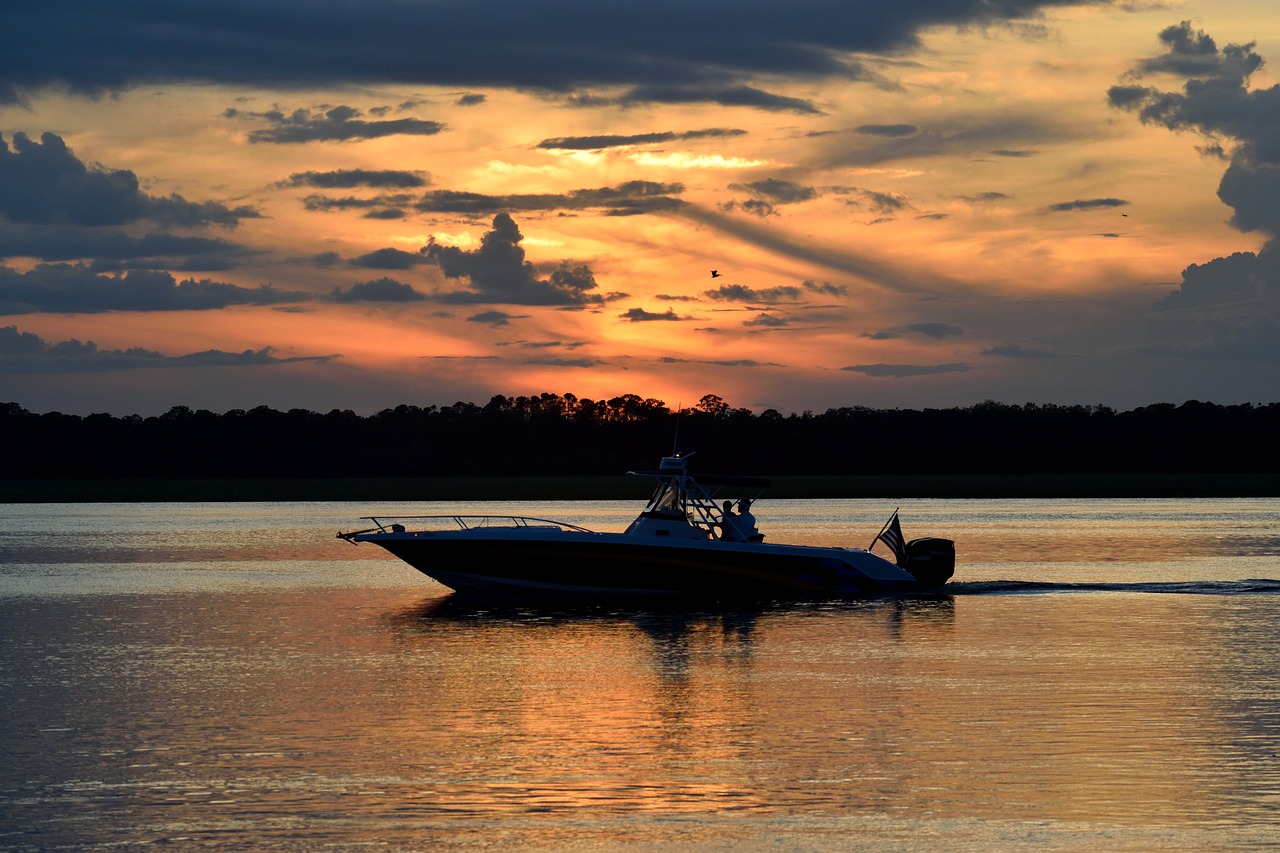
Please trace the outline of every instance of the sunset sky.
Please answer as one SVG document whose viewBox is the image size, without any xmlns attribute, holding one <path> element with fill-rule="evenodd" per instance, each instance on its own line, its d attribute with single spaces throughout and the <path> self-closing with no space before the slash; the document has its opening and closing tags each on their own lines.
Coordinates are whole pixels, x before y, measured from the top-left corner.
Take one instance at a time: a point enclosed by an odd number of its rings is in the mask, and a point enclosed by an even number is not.
<svg viewBox="0 0 1280 853">
<path fill-rule="evenodd" d="M 723 2 L 371 0 L 5 1 L 0 24 L 0 400 L 38 411 L 157 415 L 173 406 L 360 411 L 551 392 L 600 399 L 631 393 L 689 406 L 711 392 L 735 407 L 793 412 L 843 406 L 946 408 L 984 401 L 1101 404 L 1123 409 L 1155 403 L 1280 401 L 1280 11 L 1271 0 L 1202 3 L 999 0 Z"/>
</svg>

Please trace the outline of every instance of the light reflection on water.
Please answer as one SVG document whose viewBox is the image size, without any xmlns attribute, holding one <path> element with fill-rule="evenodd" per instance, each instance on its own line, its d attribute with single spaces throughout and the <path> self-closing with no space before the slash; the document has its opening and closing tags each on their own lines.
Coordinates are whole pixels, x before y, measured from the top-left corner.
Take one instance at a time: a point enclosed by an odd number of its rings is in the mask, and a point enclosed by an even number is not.
<svg viewBox="0 0 1280 853">
<path fill-rule="evenodd" d="M 252 850 L 326 847 L 612 849 L 627 842 L 648 849 L 1269 849 L 1280 843 L 1280 640 L 1273 594 L 1247 594 L 1231 584 L 1246 578 L 1280 578 L 1276 548 L 1280 501 L 1192 502 L 909 502 L 901 508 L 907 535 L 952 535 L 960 553 L 958 595 L 935 598 L 729 607 L 517 606 L 462 603 L 392 558 L 332 539 L 374 509 L 338 504 L 49 505 L 5 508 L 0 557 L 0 849 L 84 849 L 142 843 Z M 771 539 L 865 545 L 894 507 L 875 502 L 780 501 L 758 507 Z M 603 529 L 621 529 L 636 507 L 610 504 L 448 506 L 447 512 L 527 512 Z M 1113 586 L 1084 594 L 1036 594 L 1034 583 L 1087 584 L 1102 578 Z M 981 594 L 994 579 L 1028 584 L 1023 595 Z M 1229 594 L 1152 594 L 1153 583 Z M 418 504 L 397 512 L 447 511 Z"/>
</svg>

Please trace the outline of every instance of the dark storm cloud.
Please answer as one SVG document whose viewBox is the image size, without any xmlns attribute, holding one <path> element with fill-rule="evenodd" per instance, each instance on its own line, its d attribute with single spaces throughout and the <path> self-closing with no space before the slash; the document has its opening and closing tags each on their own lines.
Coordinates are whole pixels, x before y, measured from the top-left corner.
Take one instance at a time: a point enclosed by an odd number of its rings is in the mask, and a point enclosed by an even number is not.
<svg viewBox="0 0 1280 853">
<path fill-rule="evenodd" d="M 494 217 L 491 230 L 483 235 L 479 249 L 469 250 L 437 244 L 433 241 L 421 250 L 420 257 L 423 263 L 436 265 L 447 279 L 467 279 L 471 289 L 438 294 L 434 297 L 439 301 L 455 304 L 479 303 L 562 306 L 568 307 L 603 304 L 606 298 L 593 292 L 597 286 L 593 274 L 587 265 L 565 260 L 546 278 L 541 278 L 533 264 L 526 260 L 522 242 L 523 236 L 511 216 L 504 212 Z"/>
<path fill-rule="evenodd" d="M 743 85 L 743 78 L 874 79 L 847 54 L 903 52 L 918 45 L 918 32 L 932 27 L 980 25 L 1033 17 L 1045 7 L 1094 4 L 1081 0 L 924 0 L 920 2 L 815 0 L 686 3 L 675 0 L 619 0 L 606 6 L 582 0 L 555 3 L 503 0 L 486 3 L 417 3 L 338 0 L 300 5 L 289 0 L 223 0 L 217 3 L 156 3 L 151 0 L 66 0 L 56 3 L 10 0 L 0 14 L 0 102 L 18 103 L 32 89 L 55 85 L 93 96 L 135 85 L 190 83 L 292 89 L 381 84 L 514 87 L 568 93 L 598 87 L 627 87 L 627 102 L 692 100 L 814 112 L 812 104 Z"/>
<path fill-rule="evenodd" d="M 82 265 L 53 264 L 37 266 L 24 273 L 0 266 L 0 314 L 12 315 L 38 312 L 59 313 L 91 313 L 111 311 L 163 311 L 220 309 L 235 305 L 272 305 L 309 299 L 308 295 L 279 290 L 268 284 L 250 289 L 223 282 L 189 279 L 180 282 L 167 272 L 134 270 L 122 275 L 101 275 Z"/>
<path fill-rule="evenodd" d="M 248 350 L 238 353 L 210 350 L 178 356 L 166 356 L 160 352 L 134 347 L 124 350 L 101 350 L 93 341 L 81 342 L 77 338 L 50 344 L 34 333 L 20 332 L 16 326 L 0 327 L 0 373 L 51 373 L 96 372 L 144 368 L 154 368 L 273 365 L 297 362 L 324 362 L 337 357 L 333 355 L 280 358 L 274 355 L 274 348 L 268 346 L 258 350 Z"/>
<path fill-rule="evenodd" d="M 625 135 L 604 135 L 554 138 L 541 141 L 536 147 L 540 149 L 555 150 L 598 150 L 617 147 L 625 147 L 714 138 L 732 138 L 746 135 L 747 131 L 738 129 L 711 128 L 703 130 L 677 132 L 659 132 Z"/>
<path fill-rule="evenodd" d="M 251 143 L 291 144 L 318 141 L 346 141 L 381 138 L 396 135 L 434 135 L 444 131 L 445 125 L 437 122 L 409 118 L 388 120 L 368 121 L 361 118 L 361 111 L 348 106 L 337 106 L 323 113 L 312 113 L 304 109 L 298 109 L 287 115 L 281 111 L 245 112 L 231 107 L 224 112 L 224 117 L 254 120 L 264 120 L 273 125 L 270 129 L 249 131 L 248 138 Z"/>
<path fill-rule="evenodd" d="M 431 191 L 414 205 L 417 211 L 427 213 L 490 214 L 499 212 L 565 210 L 601 210 L 610 215 L 633 215 L 671 211 L 679 208 L 686 203 L 676 197 L 685 190 L 680 183 L 666 184 L 637 180 L 610 187 L 580 189 L 561 194 L 524 194 L 499 196 L 448 190 Z"/>
<path fill-rule="evenodd" d="M 1280 84 L 1263 89 L 1249 86 L 1251 75 L 1263 66 L 1263 58 L 1254 51 L 1254 44 L 1229 44 L 1221 49 L 1209 35 L 1185 22 L 1165 28 L 1158 36 L 1166 52 L 1140 62 L 1123 83 L 1108 90 L 1111 105 L 1136 113 L 1142 122 L 1178 131 L 1194 131 L 1208 138 L 1204 151 L 1230 159 L 1218 188 L 1218 197 L 1234 211 L 1230 223 L 1244 232 L 1259 231 L 1269 238 L 1260 253 L 1242 252 L 1185 268 L 1181 286 L 1158 304 L 1164 308 L 1207 308 L 1253 301 L 1256 310 L 1275 317 L 1274 297 L 1280 293 L 1280 125 Z M 1256 316 L 1236 334 L 1219 329 L 1200 353 L 1238 352 L 1262 339 L 1250 331 L 1258 326 Z M 1186 78 L 1181 92 L 1168 92 L 1140 84 L 1143 75 L 1157 72 Z"/>
<path fill-rule="evenodd" d="M 844 371 L 862 373 L 871 377 L 880 377 L 903 378 L 918 376 L 960 372 L 966 372 L 971 369 L 968 365 L 961 363 L 953 363 L 934 365 L 898 365 L 881 363 L 877 364 L 853 365 L 839 368 Z"/>
<path fill-rule="evenodd" d="M 424 187 L 430 182 L 424 173 L 416 171 L 348 169 L 325 172 L 310 171 L 293 174 L 279 185 L 286 187 L 309 187 L 323 189 L 348 188 L 362 187 L 404 189 Z"/>
<path fill-rule="evenodd" d="M 0 213 L 12 223 L 43 225 L 107 226 L 149 221 L 165 226 L 190 227 L 209 225 L 234 226 L 243 218 L 256 218 L 260 215 L 250 207 L 229 208 L 214 202 L 190 202 L 175 194 L 168 197 L 152 197 L 141 190 L 138 179 L 132 171 L 85 165 L 57 134 L 45 132 L 38 143 L 23 133 L 14 133 L 12 147 L 0 135 Z"/>
<path fill-rule="evenodd" d="M 353 284 L 348 290 L 336 286 L 328 296 L 329 301 L 344 303 L 367 302 L 395 302 L 400 303 L 426 300 L 426 296 L 418 292 L 411 286 L 387 277 Z"/>
<path fill-rule="evenodd" d="M 1044 208 L 1044 212 L 1063 212 L 1121 207 L 1130 204 L 1126 200 L 1115 198 L 1097 198 L 1095 199 L 1079 199 L 1068 202 L 1055 203 Z"/>
</svg>

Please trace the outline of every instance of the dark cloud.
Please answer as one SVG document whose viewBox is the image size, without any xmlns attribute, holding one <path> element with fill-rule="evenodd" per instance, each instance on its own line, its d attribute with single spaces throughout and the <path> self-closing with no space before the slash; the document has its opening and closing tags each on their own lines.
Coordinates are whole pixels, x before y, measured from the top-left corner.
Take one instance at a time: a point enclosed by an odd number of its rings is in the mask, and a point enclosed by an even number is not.
<svg viewBox="0 0 1280 853">
<path fill-rule="evenodd" d="M 1047 350 L 1026 347 L 1019 344 L 1005 344 L 984 348 L 980 353 L 985 356 L 996 356 L 1019 359 L 1057 358 L 1057 354 Z"/>
<path fill-rule="evenodd" d="M 486 324 L 494 326 L 504 326 L 508 325 L 510 320 L 527 318 L 530 315 L 514 315 L 499 311 L 484 311 L 466 318 L 468 322 L 472 322 Z"/>
<path fill-rule="evenodd" d="M 1143 123 L 1203 134 L 1208 142 L 1201 150 L 1230 160 L 1216 193 L 1234 211 L 1230 223 L 1245 232 L 1258 231 L 1270 237 L 1260 252 L 1241 252 L 1200 264 L 1190 264 L 1184 271 L 1181 286 L 1158 304 L 1164 308 L 1206 308 L 1252 300 L 1260 311 L 1276 316 L 1274 297 L 1280 293 L 1280 131 L 1280 84 L 1265 88 L 1250 87 L 1250 77 L 1264 64 L 1253 43 L 1218 46 L 1210 36 L 1185 22 L 1165 28 L 1159 35 L 1165 53 L 1140 61 L 1124 83 L 1108 90 L 1111 105 L 1136 113 Z M 1140 84 L 1142 76 L 1151 72 L 1186 78 L 1181 91 L 1165 91 Z M 1238 351 L 1243 344 L 1258 338 L 1243 331 L 1238 337 L 1222 332 L 1214 337 L 1213 351 Z"/>
<path fill-rule="evenodd" d="M 877 136 L 896 138 L 911 136 L 920 131 L 917 126 L 910 124 L 866 124 L 854 129 L 859 133 Z"/>
<path fill-rule="evenodd" d="M 610 215 L 632 215 L 673 211 L 686 204 L 677 196 L 685 190 L 680 183 L 664 184 L 636 179 L 616 186 L 575 190 L 561 194 L 525 194 L 498 196 L 448 190 L 431 191 L 415 204 L 415 210 L 426 213 L 491 214 L 497 212 L 559 210 L 601 210 Z"/>
<path fill-rule="evenodd" d="M 147 220 L 162 226 L 189 227 L 209 225 L 234 226 L 242 219 L 259 217 L 258 213 L 250 207 L 229 208 L 216 202 L 190 202 L 175 194 L 168 197 L 154 197 L 141 191 L 138 179 L 132 171 L 87 165 L 77 158 L 58 135 L 46 132 L 37 143 L 22 133 L 14 133 L 12 147 L 0 135 L 0 212 L 10 223 L 61 226 L 118 226 Z"/>
<path fill-rule="evenodd" d="M 150 0 L 67 0 L 57 3 L 23 4 L 20 20 L 7 22 L 11 37 L 0 52 L 0 100 L 13 104 L 34 88 L 61 85 L 81 94 L 98 95 L 130 86 L 187 83 L 298 89 L 391 84 L 518 88 L 570 93 L 608 87 L 625 89 L 624 103 L 694 101 L 813 113 L 813 104 L 744 85 L 743 79 L 878 80 L 849 56 L 860 53 L 893 54 L 916 47 L 919 31 L 940 26 L 984 25 L 1034 17 L 1045 7 L 1087 4 L 1093 0 L 938 0 L 908 3 L 879 0 L 851 5 L 841 0 L 796 0 L 784 5 L 762 2 L 696 4 L 623 0 L 604 6 L 585 0 L 552 3 L 515 0 L 450 5 L 334 0 L 302 6 L 283 0 L 223 0 L 217 3 L 156 4 Z"/>
<path fill-rule="evenodd" d="M 669 309 L 665 312 L 661 313 L 653 313 L 640 308 L 633 308 L 618 316 L 631 322 L 672 321 L 680 321 L 690 319 L 676 315 L 673 309 Z"/>
<path fill-rule="evenodd" d="M 751 328 L 779 328 L 789 325 L 790 321 L 784 318 L 765 313 L 761 313 L 751 320 L 744 321 L 743 326 Z"/>
<path fill-rule="evenodd" d="M 0 258 L 31 257 L 46 261 L 69 261 L 91 258 L 97 265 L 125 264 L 136 267 L 196 270 L 223 269 L 233 265 L 234 260 L 245 254 L 246 250 L 235 243 L 218 238 L 178 235 L 157 231 L 140 236 L 134 236 L 113 228 L 97 228 L 66 226 L 0 226 Z"/>
<path fill-rule="evenodd" d="M 781 286 L 758 289 L 736 284 L 723 285 L 715 290 L 705 291 L 705 295 L 712 300 L 751 303 L 772 303 L 780 301 L 794 301 L 800 298 L 802 294 L 801 288 L 793 286 Z"/>
<path fill-rule="evenodd" d="M 1023 149 L 995 149 L 988 152 L 997 157 L 1016 158 L 1027 158 L 1035 156 L 1040 152 L 1035 150 Z"/>
<path fill-rule="evenodd" d="M 968 365 L 961 363 L 953 363 L 933 365 L 898 365 L 881 363 L 877 364 L 851 365 L 840 369 L 845 371 L 862 373 L 871 377 L 880 377 L 903 378 L 918 376 L 960 372 L 966 372 L 971 369 Z"/>
<path fill-rule="evenodd" d="M 597 150 L 609 148 L 657 144 L 671 142 L 697 140 L 709 138 L 732 138 L 746 135 L 747 131 L 738 129 L 712 128 L 709 129 L 679 132 L 659 132 L 625 135 L 604 135 L 573 137 L 562 137 L 543 140 L 536 147 L 540 149 L 559 150 Z"/>
<path fill-rule="evenodd" d="M 1128 201 L 1116 198 L 1097 198 L 1095 199 L 1079 199 L 1068 202 L 1055 203 L 1044 208 L 1044 212 L 1062 212 L 1114 208 L 1129 205 Z"/>
<path fill-rule="evenodd" d="M 897 339 L 909 335 L 919 335 L 935 339 L 965 335 L 964 327 L 952 324 L 937 322 L 927 322 L 906 325 L 882 330 L 872 333 L 865 333 L 863 337 L 879 340 Z"/>
<path fill-rule="evenodd" d="M 468 107 L 477 106 L 487 101 L 487 96 L 479 93 L 467 93 L 459 97 L 455 102 L 458 106 Z"/>
<path fill-rule="evenodd" d="M 22 273 L 0 266 L 0 314 L 12 315 L 38 312 L 61 313 L 91 313 L 111 311 L 162 311 L 219 309 L 235 305 L 272 305 L 309 299 L 305 294 L 280 290 L 270 285 L 248 288 L 218 281 L 189 279 L 179 282 L 168 272 L 135 270 L 122 275 L 101 275 L 82 265 L 53 264 L 41 265 Z"/>
<path fill-rule="evenodd" d="M 769 178 L 747 183 L 738 183 L 730 184 L 730 189 L 749 193 L 766 198 L 773 202 L 784 204 L 797 203 L 811 200 L 817 197 L 818 193 L 816 189 L 812 187 L 785 180 Z"/>
<path fill-rule="evenodd" d="M 368 269 L 397 270 L 405 270 L 431 262 L 420 253 L 412 252 L 391 248 L 383 248 L 356 257 L 347 262 L 350 266 Z"/>
<path fill-rule="evenodd" d="M 146 368 L 155 368 L 274 365 L 298 362 L 325 362 L 338 356 L 276 357 L 272 346 L 238 353 L 210 350 L 178 356 L 168 356 L 156 351 L 135 347 L 124 350 L 100 350 L 93 341 L 84 342 L 74 339 L 53 343 L 47 342 L 35 334 L 19 331 L 16 326 L 0 327 L 0 373 L 55 373 L 94 372 Z"/>
<path fill-rule="evenodd" d="M 1004 200 L 1011 198 L 1007 194 L 995 191 L 990 191 L 973 195 L 960 196 L 962 200 L 972 203 L 983 203 Z"/>
<path fill-rule="evenodd" d="M 410 118 L 372 121 L 361 119 L 361 111 L 348 106 L 336 106 L 323 113 L 312 113 L 302 108 L 287 115 L 281 111 L 247 112 L 229 108 L 224 113 L 224 117 L 253 120 L 265 120 L 273 126 L 268 129 L 251 131 L 248 136 L 250 143 L 292 144 L 319 141 L 346 141 L 381 138 L 396 135 L 435 135 L 445 130 L 445 125 L 438 122 Z"/>
<path fill-rule="evenodd" d="M 283 187 L 309 187 L 325 189 L 365 187 L 403 189 L 424 187 L 430 182 L 425 173 L 416 171 L 348 169 L 325 172 L 310 171 L 292 174 L 286 181 L 280 182 Z"/>
<path fill-rule="evenodd" d="M 327 298 L 331 301 L 342 303 L 367 302 L 406 302 L 421 301 L 428 298 L 409 285 L 388 277 L 353 284 L 349 289 L 344 290 L 336 286 Z"/>
<path fill-rule="evenodd" d="M 588 266 L 565 260 L 546 278 L 540 278 L 534 265 L 526 260 L 522 242 L 523 236 L 511 216 L 504 212 L 494 217 L 491 230 L 484 235 L 479 248 L 471 251 L 432 242 L 421 250 L 422 261 L 439 267 L 444 276 L 450 279 L 467 278 L 471 289 L 436 295 L 440 301 L 456 304 L 486 303 L 532 305 L 579 306 L 604 303 L 604 297 L 590 292 L 598 286 Z"/>
</svg>

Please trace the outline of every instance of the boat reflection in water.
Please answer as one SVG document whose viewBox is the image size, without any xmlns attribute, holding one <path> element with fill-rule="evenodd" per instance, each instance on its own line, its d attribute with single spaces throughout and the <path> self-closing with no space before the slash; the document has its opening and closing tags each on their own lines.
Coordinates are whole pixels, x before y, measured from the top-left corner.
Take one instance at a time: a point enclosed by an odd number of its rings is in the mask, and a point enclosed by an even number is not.
<svg viewBox="0 0 1280 853">
<path fill-rule="evenodd" d="M 368 517 L 375 527 L 337 535 L 352 543 L 369 542 L 377 544 L 448 588 L 464 593 L 617 596 L 694 596 L 795 599 L 937 590 L 953 576 L 955 560 L 954 543 L 944 538 L 903 539 L 896 512 L 874 541 L 883 540 L 896 554 L 893 563 L 866 549 L 774 544 L 756 529 L 750 506 L 770 484 L 759 478 L 691 475 L 686 456 L 663 457 L 659 470 L 629 472 L 655 481 L 655 492 L 637 518 L 621 533 L 597 532 L 564 522 L 520 516 L 422 516 L 398 519 Z"/>
</svg>

